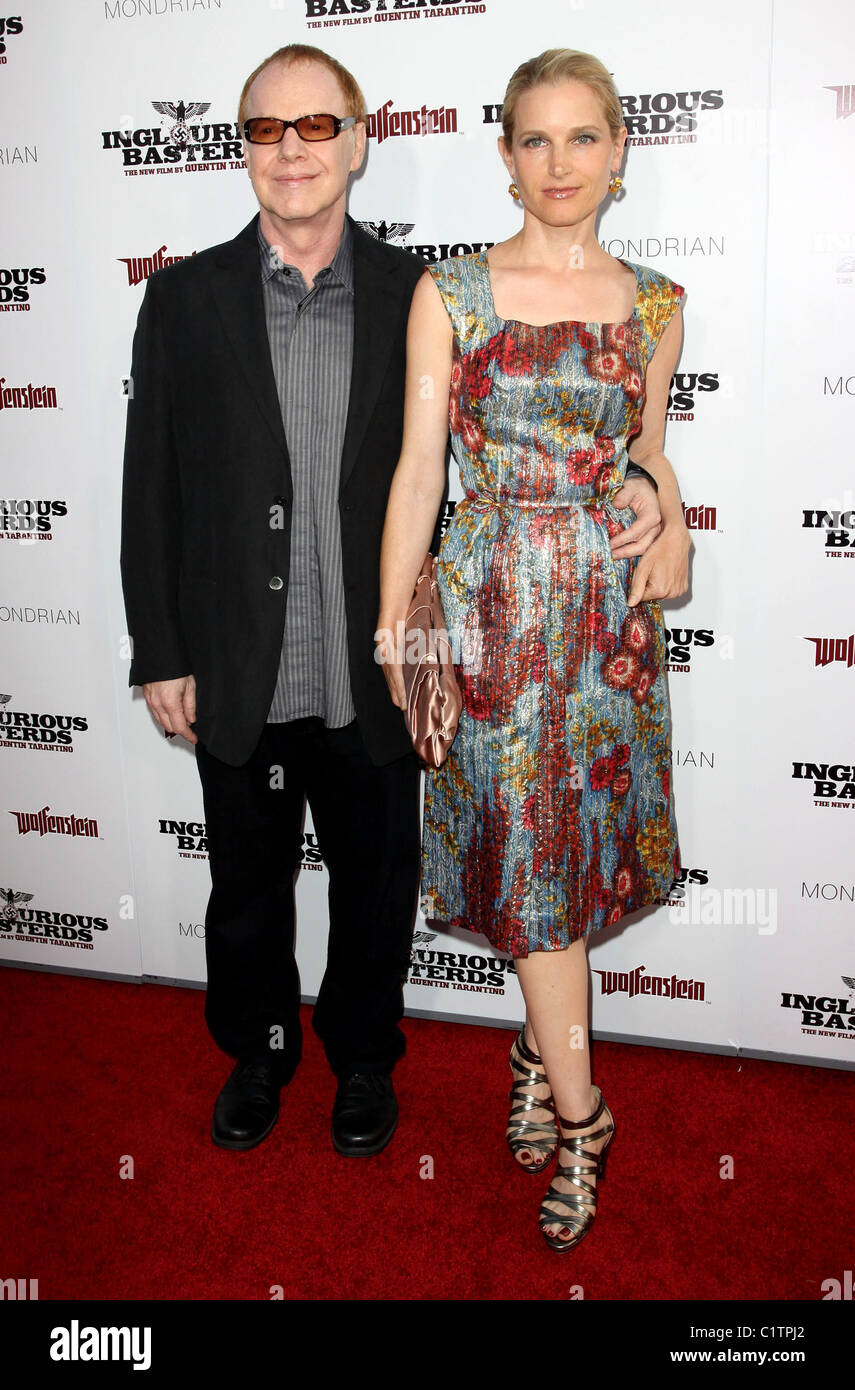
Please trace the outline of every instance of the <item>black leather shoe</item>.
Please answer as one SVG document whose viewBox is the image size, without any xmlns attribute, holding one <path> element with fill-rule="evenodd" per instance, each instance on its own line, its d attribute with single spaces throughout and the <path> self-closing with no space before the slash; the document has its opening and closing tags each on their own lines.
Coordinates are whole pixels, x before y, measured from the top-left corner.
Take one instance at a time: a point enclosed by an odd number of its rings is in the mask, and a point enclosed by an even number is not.
<svg viewBox="0 0 855 1390">
<path fill-rule="evenodd" d="M 336 1151 L 347 1156 L 367 1156 L 379 1153 L 390 1141 L 398 1123 L 398 1106 L 390 1075 L 356 1073 L 339 1080 L 332 1116 L 332 1139 Z"/>
<path fill-rule="evenodd" d="M 211 1133 L 213 1141 L 220 1146 L 231 1149 L 249 1149 L 260 1143 L 272 1130 L 278 1118 L 280 1093 L 282 1084 L 281 1073 L 266 1059 L 252 1059 L 237 1064 L 220 1092 L 215 1105 Z"/>
</svg>

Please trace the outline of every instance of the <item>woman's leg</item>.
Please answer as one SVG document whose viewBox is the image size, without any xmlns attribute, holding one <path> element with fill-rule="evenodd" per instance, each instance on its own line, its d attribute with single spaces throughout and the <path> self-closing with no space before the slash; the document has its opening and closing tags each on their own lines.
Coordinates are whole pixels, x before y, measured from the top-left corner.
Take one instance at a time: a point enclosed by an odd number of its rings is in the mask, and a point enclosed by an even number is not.
<svg viewBox="0 0 855 1390">
<path fill-rule="evenodd" d="M 527 1034 L 542 1059 L 555 1102 L 557 1114 L 571 1121 L 587 1118 L 596 1108 L 591 1082 L 590 1053 L 588 1026 L 588 965 L 585 939 L 580 939 L 563 951 L 537 951 L 514 961 L 526 1004 Z M 572 1195 L 583 1190 L 568 1180 L 555 1178 L 556 1190 Z M 571 1235 L 570 1229 L 559 1219 L 546 1229 L 549 1234 Z M 581 1137 L 602 1128 L 605 1119 L 601 1118 L 585 1129 L 572 1131 L 573 1135 Z M 559 1163 L 577 1162 L 565 1148 L 559 1151 Z M 602 1151 L 604 1137 L 585 1146 L 595 1153 Z M 593 1186 L 597 1179 L 585 1174 L 585 1181 Z M 560 1219 L 561 1207 L 556 1203 L 553 1208 Z"/>
</svg>

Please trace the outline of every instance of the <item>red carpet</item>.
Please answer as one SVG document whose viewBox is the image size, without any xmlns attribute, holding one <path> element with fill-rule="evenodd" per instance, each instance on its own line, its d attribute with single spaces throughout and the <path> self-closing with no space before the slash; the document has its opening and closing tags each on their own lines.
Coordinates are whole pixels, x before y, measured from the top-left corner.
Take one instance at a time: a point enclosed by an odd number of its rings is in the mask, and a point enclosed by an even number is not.
<svg viewBox="0 0 855 1390">
<path fill-rule="evenodd" d="M 387 1151 L 367 1161 L 341 1158 L 332 1150 L 328 1125 L 336 1086 L 304 1009 L 304 1060 L 284 1099 L 278 1125 L 262 1146 L 243 1154 L 219 1150 L 208 1137 L 213 1101 L 231 1066 L 207 1037 L 201 991 L 90 980 L 0 968 L 3 1028 L 2 1277 L 37 1278 L 39 1299 L 268 1299 L 277 1284 L 287 1299 L 566 1300 L 579 1284 L 586 1299 L 821 1299 L 821 1283 L 852 1268 L 852 1175 L 855 1159 L 851 1074 L 842 1071 L 594 1042 L 595 1077 L 615 1115 L 616 1127 L 595 1227 L 574 1255 L 550 1252 L 536 1227 L 538 1205 L 549 1180 L 518 1172 L 504 1144 L 510 1031 L 406 1019 L 409 1052 L 394 1072 L 402 1119 Z M 734 1179 L 719 1178 L 722 1154 L 734 1156 Z M 433 1180 L 418 1176 L 423 1155 L 434 1158 Z M 134 1179 L 119 1176 L 127 1155 L 133 1159 Z"/>
</svg>

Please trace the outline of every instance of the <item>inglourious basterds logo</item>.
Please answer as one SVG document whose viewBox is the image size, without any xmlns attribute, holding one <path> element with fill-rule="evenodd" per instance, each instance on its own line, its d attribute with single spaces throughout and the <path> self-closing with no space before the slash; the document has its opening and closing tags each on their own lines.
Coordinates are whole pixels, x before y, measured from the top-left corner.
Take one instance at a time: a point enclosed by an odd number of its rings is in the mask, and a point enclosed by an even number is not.
<svg viewBox="0 0 855 1390">
<path fill-rule="evenodd" d="M 508 977 L 516 974 L 512 959 L 495 958 L 475 953 L 431 950 L 430 945 L 438 934 L 427 931 L 415 931 L 413 938 L 408 984 L 504 996 Z"/>
<path fill-rule="evenodd" d="M 0 540 L 30 540 L 53 541 L 55 519 L 67 517 L 67 503 L 64 499 L 0 498 Z"/>
<path fill-rule="evenodd" d="M 792 762 L 792 778 L 812 783 L 812 793 L 815 806 L 843 809 L 853 809 L 855 805 L 855 766 L 828 762 Z"/>
<path fill-rule="evenodd" d="M 105 151 L 120 152 L 125 173 L 129 175 L 151 173 L 181 173 L 244 167 L 244 154 L 240 128 L 237 122 L 200 122 L 197 118 L 205 115 L 210 107 L 210 102 L 152 101 L 151 106 L 165 119 L 156 126 L 129 128 L 102 132 L 102 147 Z"/>
<path fill-rule="evenodd" d="M 806 508 L 802 512 L 802 528 L 824 532 L 824 554 L 830 558 L 855 558 L 855 507 Z"/>
<path fill-rule="evenodd" d="M 781 992 L 781 1007 L 798 1011 L 801 1015 L 801 1031 L 805 1034 L 844 1037 L 850 1040 L 855 1039 L 855 1007 L 851 1001 L 852 992 L 855 988 L 855 977 L 840 977 L 848 991 L 846 996 L 823 994 Z"/>
<path fill-rule="evenodd" d="M 714 629 L 705 629 L 674 628 L 665 630 L 666 639 L 668 644 L 667 671 L 688 673 L 692 668 L 691 664 L 694 651 L 699 648 L 711 648 L 715 642 Z"/>
<path fill-rule="evenodd" d="M 0 749 L 73 753 L 75 736 L 89 730 L 87 716 L 62 713 L 48 713 L 31 710 L 17 710 L 8 708 L 12 697 L 8 694 L 0 694 Z"/>
<path fill-rule="evenodd" d="M 26 905 L 32 902 L 34 894 L 10 888 L 0 888 L 0 942 L 14 941 L 26 945 L 42 944 L 89 950 L 94 949 L 94 933 L 110 930 L 106 917 L 72 912 L 32 908 Z"/>
<path fill-rule="evenodd" d="M 17 266 L 19 267 L 0 267 L 0 311 L 6 312 L 15 311 L 29 311 L 31 288 L 45 284 L 46 278 L 45 267 L 40 267 Z"/>
<path fill-rule="evenodd" d="M 652 93 L 622 94 L 620 98 L 628 134 L 627 143 L 637 146 L 694 143 L 704 123 L 725 106 L 723 89 L 687 89 Z M 501 121 L 503 103 L 497 102 L 483 104 L 483 123 L 496 125 Z"/>
<path fill-rule="evenodd" d="M 205 823 L 191 820 L 178 820 L 162 818 L 158 822 L 159 833 L 174 840 L 176 852 L 179 858 L 208 860 L 208 843 Z"/>
<path fill-rule="evenodd" d="M 158 822 L 158 833 L 174 840 L 177 857 L 184 859 L 208 860 L 209 856 L 209 846 L 206 823 L 201 821 L 160 818 Z M 302 834 L 299 860 L 300 866 L 309 871 L 323 871 L 322 853 L 315 834 L 311 832 Z"/>
<path fill-rule="evenodd" d="M 8 40 L 21 34 L 23 27 L 22 16 L 17 16 L 0 17 L 0 65 L 6 64 L 8 60 L 7 54 L 8 46 Z"/>
<path fill-rule="evenodd" d="M 717 372 L 680 372 L 674 374 L 671 380 L 667 405 L 667 417 L 670 422 L 695 421 L 696 395 L 703 393 L 712 393 L 718 391 L 720 385 Z"/>
<path fill-rule="evenodd" d="M 365 24 L 415 21 L 439 18 L 446 19 L 486 13 L 487 5 L 483 0 L 479 3 L 469 3 L 465 0 L 304 0 L 307 29 L 324 28 Z"/>
<path fill-rule="evenodd" d="M 388 222 L 383 218 L 380 222 L 368 221 L 360 221 L 359 225 L 374 238 L 385 243 L 399 246 L 415 255 L 426 263 L 432 263 L 452 257 L 463 256 L 491 248 L 495 243 L 490 240 L 475 240 L 471 242 L 423 243 L 409 237 L 416 225 L 400 221 Z"/>
<path fill-rule="evenodd" d="M 673 881 L 666 895 L 656 900 L 659 904 L 671 907 L 680 908 L 687 906 L 687 894 L 689 885 L 707 885 L 709 881 L 709 871 L 705 868 L 690 868 L 682 867 Z"/>
</svg>

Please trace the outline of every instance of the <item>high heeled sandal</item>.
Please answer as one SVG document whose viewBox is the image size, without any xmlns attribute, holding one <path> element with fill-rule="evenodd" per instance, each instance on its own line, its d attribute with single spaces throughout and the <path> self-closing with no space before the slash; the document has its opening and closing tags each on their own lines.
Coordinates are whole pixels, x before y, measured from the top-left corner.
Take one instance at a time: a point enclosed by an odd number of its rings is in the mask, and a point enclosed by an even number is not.
<svg viewBox="0 0 855 1390">
<path fill-rule="evenodd" d="M 524 1087 L 539 1084 L 549 1085 L 545 1072 L 533 1071 L 532 1064 L 542 1065 L 542 1059 L 527 1047 L 522 1029 L 512 1045 L 509 1058 L 513 1081 L 509 1096 L 511 1108 L 506 1137 L 511 1152 L 521 1168 L 530 1173 L 539 1174 L 549 1166 L 558 1149 L 558 1136 L 551 1093 L 541 1101 L 526 1093 Z M 526 1150 L 545 1152 L 545 1157 L 540 1161 L 527 1164 L 518 1159 L 518 1154 Z M 521 1117 L 536 1109 L 551 1111 L 553 1116 L 545 1120 L 536 1122 Z M 529 1136 L 538 1132 L 545 1137 L 536 1139 Z"/>
<path fill-rule="evenodd" d="M 604 1176 L 606 1153 L 615 1131 L 614 1118 L 605 1101 L 598 1086 L 592 1088 L 599 1096 L 599 1102 L 592 1116 L 578 1122 L 568 1121 L 558 1114 L 557 1119 L 561 1129 L 559 1145 L 577 1157 L 592 1160 L 585 1167 L 580 1164 L 564 1165 L 559 1159 L 553 1181 L 541 1204 L 539 1224 L 545 1239 L 552 1249 L 561 1251 L 575 1248 L 591 1228 L 597 1210 L 597 1189 L 581 1175 L 596 1175 L 599 1180 Z M 568 1137 L 562 1131 L 585 1129 L 599 1119 L 604 1112 L 610 1117 L 603 1127 L 584 1136 Z M 579 1194 L 554 1190 L 556 1179 L 564 1179 L 580 1189 Z M 567 1239 L 547 1233 L 546 1226 L 569 1227 L 571 1234 Z M 586 1149 L 583 1145 L 606 1137 L 600 1153 Z M 565 1217 L 544 1205 L 548 1200 L 564 1208 L 569 1215 Z"/>
</svg>

